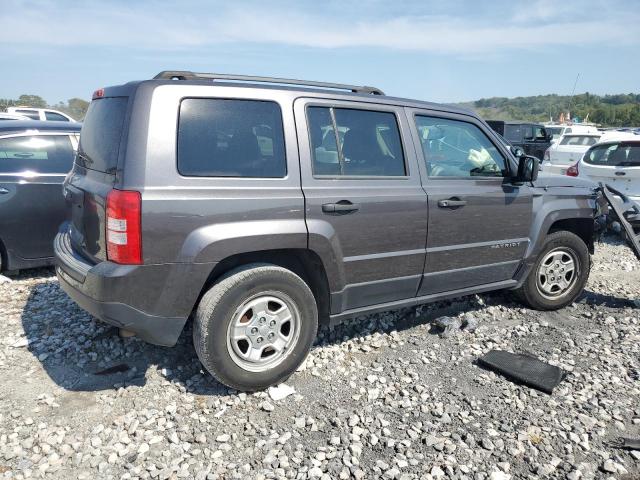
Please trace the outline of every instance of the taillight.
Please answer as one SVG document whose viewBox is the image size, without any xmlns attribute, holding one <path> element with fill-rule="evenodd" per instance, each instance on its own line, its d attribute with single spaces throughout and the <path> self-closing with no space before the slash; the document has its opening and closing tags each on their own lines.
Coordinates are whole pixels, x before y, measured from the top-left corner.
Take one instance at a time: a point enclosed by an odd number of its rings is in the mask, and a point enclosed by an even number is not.
<svg viewBox="0 0 640 480">
<path fill-rule="evenodd" d="M 107 194 L 106 215 L 106 225 L 107 257 L 110 261 L 121 264 L 142 264 L 141 225 L 141 194 L 136 191 L 127 191 L 114 189 Z"/>
<path fill-rule="evenodd" d="M 104 90 L 105 89 L 102 88 L 98 89 L 93 92 L 92 99 L 102 98 L 104 95 Z"/>
<path fill-rule="evenodd" d="M 578 163 L 576 163 L 568 168 L 566 172 L 566 175 L 574 177 L 577 177 L 579 174 Z"/>
</svg>

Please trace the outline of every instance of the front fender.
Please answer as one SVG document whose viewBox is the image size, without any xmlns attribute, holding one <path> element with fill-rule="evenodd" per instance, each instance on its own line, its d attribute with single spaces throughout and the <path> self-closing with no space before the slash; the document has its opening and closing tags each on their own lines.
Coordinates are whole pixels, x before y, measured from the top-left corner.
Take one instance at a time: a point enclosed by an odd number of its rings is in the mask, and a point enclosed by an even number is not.
<svg viewBox="0 0 640 480">
<path fill-rule="evenodd" d="M 535 259 L 541 250 L 548 232 L 554 223 L 561 220 L 576 219 L 588 219 L 593 220 L 597 206 L 595 191 L 588 190 L 580 191 L 570 188 L 547 188 L 542 192 L 534 194 L 533 203 L 534 216 L 532 221 L 530 237 L 532 240 L 525 255 L 525 259 Z"/>
</svg>

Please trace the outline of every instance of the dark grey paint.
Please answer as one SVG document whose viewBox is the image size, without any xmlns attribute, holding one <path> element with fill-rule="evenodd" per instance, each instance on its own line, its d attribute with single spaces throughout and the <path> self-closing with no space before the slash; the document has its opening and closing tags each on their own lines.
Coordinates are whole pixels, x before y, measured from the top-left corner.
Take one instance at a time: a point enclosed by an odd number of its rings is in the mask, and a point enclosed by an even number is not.
<svg viewBox="0 0 640 480">
<path fill-rule="evenodd" d="M 158 318 L 159 328 L 183 323 L 191 312 L 210 273 L 218 263 L 236 254 L 278 249 L 309 249 L 320 259 L 328 280 L 332 321 L 360 314 L 493 289 L 516 287 L 524 278 L 554 220 L 566 218 L 592 218 L 595 205 L 591 186 L 575 184 L 558 187 L 517 184 L 511 179 L 460 179 L 432 180 L 427 177 L 413 117 L 416 112 L 474 122 L 492 141 L 515 172 L 516 162 L 495 133 L 471 112 L 447 106 L 387 97 L 293 88 L 186 81 L 151 81 L 137 82 L 104 90 L 106 95 L 130 96 L 130 109 L 115 175 L 110 176 L 75 168 L 69 179 L 69 190 L 81 190 L 79 213 L 56 245 L 63 287 L 85 308 L 115 324 L 114 312 L 135 309 L 138 325 L 127 324 L 151 342 L 170 345 L 177 339 L 149 332 L 149 318 Z M 288 176 L 277 179 L 183 177 L 176 167 L 176 134 L 179 101 L 184 97 L 260 99 L 278 102 L 283 114 Z M 392 111 L 398 119 L 406 158 L 407 177 L 388 178 L 313 178 L 304 108 L 309 104 Z M 144 266 L 120 266 L 104 261 L 104 198 L 112 187 L 142 192 L 142 229 Z M 322 205 L 343 200 L 359 204 L 359 210 L 346 214 L 323 213 Z M 455 196 L 468 200 L 463 209 L 438 209 L 437 201 Z M 86 201 L 96 207 L 88 216 Z M 105 310 L 104 303 L 123 305 Z"/>
<path fill-rule="evenodd" d="M 67 210 L 62 192 L 62 184 L 67 172 L 53 173 L 26 172 L 17 162 L 14 167 L 11 172 L 0 172 L 0 251 L 3 256 L 2 270 L 16 270 L 53 264 L 53 240 L 61 223 L 65 220 Z M 72 136 L 80 128 L 69 128 L 69 124 L 54 123 L 58 128 L 53 128 L 48 122 L 6 121 L 0 129 L 0 138 L 13 138 L 21 136 L 35 137 L 42 136 L 67 136 L 74 146 L 75 139 L 71 140 Z M 37 128 L 24 128 L 34 123 Z M 73 158 L 69 158 L 70 166 Z"/>
</svg>

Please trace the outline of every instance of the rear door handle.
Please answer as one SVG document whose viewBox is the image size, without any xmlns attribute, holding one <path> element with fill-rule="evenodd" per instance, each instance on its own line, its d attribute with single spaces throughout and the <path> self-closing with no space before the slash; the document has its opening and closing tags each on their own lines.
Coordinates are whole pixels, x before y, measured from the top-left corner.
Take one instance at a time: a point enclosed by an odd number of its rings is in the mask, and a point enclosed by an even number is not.
<svg viewBox="0 0 640 480">
<path fill-rule="evenodd" d="M 464 206 L 468 203 L 464 200 L 461 200 L 454 197 L 454 198 L 443 200 L 438 201 L 438 206 L 441 208 L 455 208 Z"/>
<path fill-rule="evenodd" d="M 626 175 L 626 172 L 621 171 L 617 171 L 616 170 L 615 175 L 619 176 L 623 176 Z"/>
<path fill-rule="evenodd" d="M 334 203 L 322 204 L 322 211 L 325 213 L 347 213 L 354 212 L 359 210 L 359 204 L 353 203 L 349 201 L 344 200 Z"/>
<path fill-rule="evenodd" d="M 10 193 L 9 190 L 3 187 L 0 187 L 0 194 L 6 194 Z"/>
</svg>

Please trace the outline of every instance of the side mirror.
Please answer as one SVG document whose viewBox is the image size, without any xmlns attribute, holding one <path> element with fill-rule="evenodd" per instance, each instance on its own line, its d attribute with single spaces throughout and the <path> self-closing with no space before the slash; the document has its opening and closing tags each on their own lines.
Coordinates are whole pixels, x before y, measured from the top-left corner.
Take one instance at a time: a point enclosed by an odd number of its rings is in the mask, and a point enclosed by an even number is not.
<svg viewBox="0 0 640 480">
<path fill-rule="evenodd" d="M 524 155 L 519 158 L 517 177 L 517 180 L 523 182 L 532 182 L 536 180 L 538 176 L 539 170 L 539 159 L 532 156 Z"/>
</svg>

